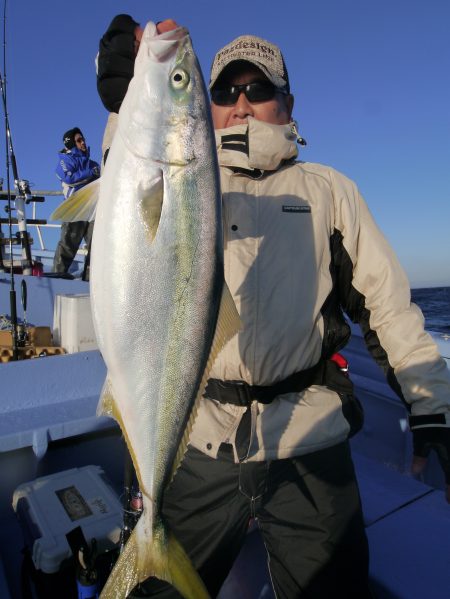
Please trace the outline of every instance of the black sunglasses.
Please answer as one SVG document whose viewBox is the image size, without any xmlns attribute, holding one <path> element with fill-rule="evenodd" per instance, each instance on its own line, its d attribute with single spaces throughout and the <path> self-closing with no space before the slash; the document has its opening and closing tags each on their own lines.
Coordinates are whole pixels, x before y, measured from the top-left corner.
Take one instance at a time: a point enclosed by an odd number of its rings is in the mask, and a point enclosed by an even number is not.
<svg viewBox="0 0 450 599">
<path fill-rule="evenodd" d="M 216 105 L 223 106 L 231 106 L 236 104 L 241 93 L 244 93 L 248 101 L 252 103 L 263 102 L 271 100 L 275 97 L 276 93 L 281 93 L 288 96 L 288 92 L 284 89 L 278 88 L 269 82 L 264 82 L 258 81 L 256 82 L 239 85 L 232 85 L 226 88 L 213 88 L 211 91 L 211 99 Z"/>
</svg>

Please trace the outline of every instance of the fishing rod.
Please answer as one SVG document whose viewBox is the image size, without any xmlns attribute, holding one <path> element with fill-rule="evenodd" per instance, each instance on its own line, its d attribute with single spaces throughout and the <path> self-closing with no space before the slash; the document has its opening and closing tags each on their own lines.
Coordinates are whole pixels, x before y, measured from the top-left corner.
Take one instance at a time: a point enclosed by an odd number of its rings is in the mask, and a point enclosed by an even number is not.
<svg viewBox="0 0 450 599">
<path fill-rule="evenodd" d="M 8 218 L 10 247 L 11 267 L 11 272 L 13 271 L 12 242 L 12 196 L 10 192 L 10 169 L 12 168 L 14 179 L 14 184 L 17 191 L 14 198 L 18 229 L 19 229 L 18 237 L 22 248 L 22 270 L 24 275 L 32 275 L 32 262 L 29 236 L 26 225 L 25 207 L 32 199 L 28 181 L 19 177 L 16 159 L 14 152 L 7 104 L 6 81 L 6 13 L 7 1 L 4 0 L 3 31 L 3 78 L 0 71 L 0 85 L 4 111 L 5 127 L 7 188 L 8 200 Z"/>
<path fill-rule="evenodd" d="M 11 321 L 12 355 L 12 360 L 17 361 L 18 357 L 18 338 L 17 321 L 16 298 L 14 279 L 12 237 L 12 205 L 10 187 L 10 170 L 9 155 L 8 132 L 8 118 L 6 94 L 6 0 L 4 2 L 3 27 L 3 70 L 4 78 L 0 75 L 0 84 L 4 110 L 5 126 L 5 145 L 6 167 L 7 189 L 7 207 L 8 219 L 9 241 L 10 263 L 10 309 Z"/>
<path fill-rule="evenodd" d="M 17 236 L 22 248 L 22 274 L 27 275 L 32 275 L 32 262 L 29 236 L 26 225 L 25 206 L 32 199 L 28 181 L 20 179 L 13 147 L 7 103 L 6 78 L 6 17 L 7 1 L 4 0 L 3 23 L 3 75 L 0 70 L 0 87 L 4 112 L 5 132 L 5 151 L 7 188 L 5 192 L 7 196 L 7 204 L 6 211 L 8 215 L 8 228 L 9 236 L 8 240 L 9 244 L 10 268 L 10 304 L 12 348 L 12 360 L 18 360 L 19 349 L 24 337 L 19 338 L 17 318 L 17 303 L 14 276 L 13 241 L 13 234 L 12 229 L 13 221 L 12 212 L 16 210 L 16 221 L 19 231 Z M 12 204 L 13 197 L 11 193 L 10 176 L 10 169 L 12 169 L 16 191 L 14 195 L 14 208 Z M 2 257 L 1 265 L 5 269 Z M 24 287 L 22 286 L 22 298 Z"/>
</svg>

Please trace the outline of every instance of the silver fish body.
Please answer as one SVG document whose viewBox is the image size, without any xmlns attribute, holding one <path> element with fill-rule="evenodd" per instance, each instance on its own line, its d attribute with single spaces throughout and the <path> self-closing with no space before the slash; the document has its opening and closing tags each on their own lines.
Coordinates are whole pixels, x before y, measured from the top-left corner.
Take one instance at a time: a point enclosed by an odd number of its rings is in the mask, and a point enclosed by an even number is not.
<svg viewBox="0 0 450 599">
<path fill-rule="evenodd" d="M 200 69 L 187 31 L 182 28 L 158 36 L 152 22 L 145 29 L 136 61 L 135 72 L 119 114 L 119 123 L 102 176 L 93 237 L 91 261 L 91 301 L 98 344 L 109 372 L 99 411 L 113 416 L 119 421 L 133 459 L 144 501 L 144 511 L 104 589 L 102 597 L 125 597 L 137 583 L 152 575 L 169 581 L 186 597 L 198 599 L 208 596 L 184 552 L 159 517 L 162 493 L 184 452 L 197 401 L 205 384 L 209 366 L 218 350 L 236 332 L 237 322 L 231 303 L 225 307 L 222 251 L 220 186 L 213 131 L 206 92 Z"/>
</svg>

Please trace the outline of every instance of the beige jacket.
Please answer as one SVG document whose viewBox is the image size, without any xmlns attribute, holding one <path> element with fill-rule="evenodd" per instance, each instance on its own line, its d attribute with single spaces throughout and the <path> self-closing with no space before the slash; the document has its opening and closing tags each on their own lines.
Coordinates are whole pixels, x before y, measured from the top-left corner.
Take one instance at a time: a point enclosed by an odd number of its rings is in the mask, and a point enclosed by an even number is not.
<svg viewBox="0 0 450 599">
<path fill-rule="evenodd" d="M 250 384 L 269 385 L 309 367 L 343 347 L 348 339 L 349 330 L 342 317 L 342 306 L 353 321 L 360 323 L 373 354 L 411 410 L 411 415 L 419 417 L 414 426 L 426 425 L 420 416 L 437 414 L 441 425 L 450 426 L 450 376 L 434 342 L 424 330 L 422 313 L 410 300 L 409 283 L 394 253 L 374 222 L 354 183 L 330 167 L 293 161 L 297 154 L 296 137 L 290 126 L 270 125 L 251 119 L 249 124 L 216 132 L 223 198 L 225 277 L 243 322 L 243 330 L 224 347 L 214 364 L 211 377 L 224 380 L 242 380 Z M 311 452 L 337 444 L 347 438 L 351 425 L 344 416 L 340 396 L 326 387 L 313 386 L 302 392 L 278 396 L 269 406 L 253 402 L 250 460 L 286 458 Z M 244 408 L 203 399 L 190 439 L 193 446 L 214 458 L 222 441 L 232 443 Z M 243 141 L 227 141 L 230 134 L 241 134 Z"/>
</svg>

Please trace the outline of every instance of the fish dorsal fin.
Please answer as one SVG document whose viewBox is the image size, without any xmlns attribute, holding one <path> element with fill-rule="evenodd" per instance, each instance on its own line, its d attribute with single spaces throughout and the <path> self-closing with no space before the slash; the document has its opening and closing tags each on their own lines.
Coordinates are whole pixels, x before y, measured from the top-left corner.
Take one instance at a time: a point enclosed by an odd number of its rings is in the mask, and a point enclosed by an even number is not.
<svg viewBox="0 0 450 599">
<path fill-rule="evenodd" d="M 160 170 L 158 174 L 147 183 L 145 185 L 141 183 L 138 189 L 139 196 L 139 206 L 143 221 L 148 232 L 151 242 L 155 238 L 158 228 L 161 216 L 164 194 L 164 182 L 162 173 Z"/>
<path fill-rule="evenodd" d="M 242 328 L 242 323 L 230 290 L 224 281 L 222 295 L 217 320 L 216 327 L 209 356 L 199 387 L 195 401 L 181 441 L 179 445 L 173 465 L 171 479 L 175 475 L 176 471 L 181 463 L 186 452 L 189 439 L 197 413 L 200 402 L 206 387 L 210 371 L 217 356 L 226 343 Z"/>
<path fill-rule="evenodd" d="M 89 221 L 94 220 L 99 195 L 100 185 L 100 179 L 96 179 L 75 192 L 67 199 L 60 204 L 50 216 L 50 220 L 60 220 L 64 222 Z"/>
</svg>

